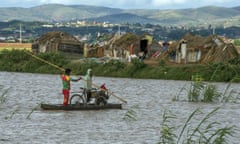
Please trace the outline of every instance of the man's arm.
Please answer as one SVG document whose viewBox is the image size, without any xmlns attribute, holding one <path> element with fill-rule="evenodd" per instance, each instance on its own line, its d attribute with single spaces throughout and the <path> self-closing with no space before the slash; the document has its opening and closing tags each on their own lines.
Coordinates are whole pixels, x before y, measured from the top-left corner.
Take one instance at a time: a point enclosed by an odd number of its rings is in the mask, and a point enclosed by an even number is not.
<svg viewBox="0 0 240 144">
<path fill-rule="evenodd" d="M 70 78 L 72 79 L 69 80 L 76 82 L 80 80 L 81 78 L 81 77 L 77 79 Z"/>
</svg>

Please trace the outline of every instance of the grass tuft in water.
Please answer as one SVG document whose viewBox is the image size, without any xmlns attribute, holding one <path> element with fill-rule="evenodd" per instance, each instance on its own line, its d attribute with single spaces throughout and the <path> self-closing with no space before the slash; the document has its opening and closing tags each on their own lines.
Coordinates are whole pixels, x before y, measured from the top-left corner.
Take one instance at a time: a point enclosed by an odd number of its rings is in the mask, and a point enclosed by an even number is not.
<svg viewBox="0 0 240 144">
<path fill-rule="evenodd" d="M 239 99 L 237 98 L 235 93 L 235 97 L 233 97 L 233 95 L 235 92 L 236 91 L 231 91 L 229 92 L 230 87 L 232 82 L 235 81 L 238 77 L 238 75 L 237 75 L 231 80 L 230 81 L 225 90 L 224 93 L 219 93 L 215 85 L 209 82 L 207 84 L 201 81 L 203 80 L 200 75 L 193 75 L 192 78 L 193 82 L 191 84 L 189 89 L 188 87 L 188 92 L 187 97 L 188 95 L 188 101 L 191 102 L 229 102 L 230 100 L 233 102 L 235 102 Z M 214 77 L 218 76 L 217 75 L 217 73 L 221 67 L 221 65 L 218 65 L 215 69 L 211 76 L 210 81 L 213 81 Z M 179 97 L 180 93 L 185 89 L 183 88 L 182 88 L 177 96 L 173 99 L 174 101 L 179 100 Z M 238 71 L 234 70 L 236 74 L 238 73 L 236 72 Z"/>
<path fill-rule="evenodd" d="M 196 102 L 200 101 L 201 95 L 201 91 L 202 91 L 204 87 L 204 83 L 200 81 L 194 81 L 196 82 L 192 82 L 188 93 L 188 101 L 191 102 Z"/>
<path fill-rule="evenodd" d="M 9 89 L 4 90 L 3 88 L 4 87 L 0 85 L 0 93 L 1 91 L 0 98 L 0 104 L 2 104 L 6 102 L 7 101 L 7 97 L 8 91 Z"/>
<path fill-rule="evenodd" d="M 193 144 L 197 143 L 202 144 L 224 144 L 228 143 L 228 138 L 233 137 L 235 133 L 234 126 L 225 127 L 221 128 L 221 123 L 214 121 L 210 121 L 210 119 L 219 109 L 220 108 L 215 108 L 205 116 L 201 119 L 199 121 L 199 118 L 195 118 L 196 115 L 202 114 L 202 112 L 198 109 L 194 110 L 189 116 L 184 124 L 180 130 L 179 134 L 176 134 L 178 131 L 177 127 L 171 126 L 172 125 L 170 120 L 173 120 L 178 118 L 174 115 L 168 115 L 164 112 L 163 116 L 163 120 L 161 124 L 160 137 L 160 142 L 157 144 Z M 200 122 L 195 122 L 198 121 Z"/>
<path fill-rule="evenodd" d="M 31 114 L 36 110 L 38 109 L 36 108 L 38 108 L 40 104 L 36 106 L 37 107 L 32 108 L 31 112 L 27 115 L 26 119 L 30 119 Z"/>
<path fill-rule="evenodd" d="M 137 119 L 137 112 L 134 110 L 139 108 L 139 106 L 137 105 L 133 105 L 135 106 L 130 107 L 125 114 L 123 119 L 129 121 L 136 121 Z"/>
<path fill-rule="evenodd" d="M 15 114 L 20 110 L 18 108 L 16 109 L 11 113 L 7 116 L 5 116 L 5 120 L 12 119 Z"/>
<path fill-rule="evenodd" d="M 221 97 L 221 93 L 218 92 L 216 86 L 212 84 L 208 84 L 205 88 L 204 86 L 203 95 L 203 102 L 213 102 L 215 100 L 219 99 Z"/>
<path fill-rule="evenodd" d="M 186 83 L 180 90 L 178 94 L 171 100 L 175 101 L 179 101 L 180 100 L 180 96 L 181 92 L 182 92 L 187 89 L 184 87 L 186 87 Z"/>
<path fill-rule="evenodd" d="M 157 144 L 174 144 L 174 140 L 178 137 L 177 136 L 175 133 L 174 135 L 174 131 L 176 128 L 172 126 L 170 126 L 171 119 L 176 119 L 176 116 L 170 113 L 165 110 L 162 117 L 163 117 L 163 120 L 161 124 L 161 128 L 160 133 L 161 133 L 160 142 Z"/>
<path fill-rule="evenodd" d="M 211 83 L 206 83 L 199 81 L 193 81 L 195 82 L 191 82 L 190 88 L 184 88 L 187 86 L 185 85 L 182 87 L 177 95 L 178 96 L 174 96 L 173 101 L 180 101 L 180 96 L 183 91 L 187 91 L 187 101 L 190 102 L 233 102 L 235 103 L 239 101 L 240 100 L 239 95 L 235 90 L 231 89 L 231 83 L 228 84 L 225 89 L 223 93 L 219 92 L 216 86 L 217 85 L 215 85 Z"/>
</svg>

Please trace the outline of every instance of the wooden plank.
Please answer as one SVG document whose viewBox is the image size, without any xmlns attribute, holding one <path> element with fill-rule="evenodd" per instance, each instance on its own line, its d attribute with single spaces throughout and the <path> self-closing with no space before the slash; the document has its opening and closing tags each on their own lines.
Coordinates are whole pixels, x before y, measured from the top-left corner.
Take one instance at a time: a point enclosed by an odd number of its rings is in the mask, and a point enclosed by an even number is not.
<svg viewBox="0 0 240 144">
<path fill-rule="evenodd" d="M 101 106 L 93 104 L 86 104 L 88 105 L 80 104 L 69 104 L 66 106 L 61 105 L 63 104 L 41 104 L 41 108 L 45 110 L 95 110 L 110 109 L 122 109 L 122 105 L 120 104 L 108 104 Z"/>
</svg>

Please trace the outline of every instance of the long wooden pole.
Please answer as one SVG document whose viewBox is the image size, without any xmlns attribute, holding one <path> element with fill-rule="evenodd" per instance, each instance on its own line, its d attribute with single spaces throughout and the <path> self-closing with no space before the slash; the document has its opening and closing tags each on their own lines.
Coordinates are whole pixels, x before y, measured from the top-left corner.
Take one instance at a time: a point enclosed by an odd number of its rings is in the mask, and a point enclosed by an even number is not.
<svg viewBox="0 0 240 144">
<path fill-rule="evenodd" d="M 64 71 L 66 70 L 58 66 L 43 59 L 34 55 L 29 52 L 25 51 L 26 53 L 36 59 L 41 61 L 54 67 L 62 71 Z"/>
<path fill-rule="evenodd" d="M 41 61 L 54 67 L 62 71 L 64 71 L 66 70 L 52 63 L 50 63 L 50 62 L 43 59 L 34 55 L 29 52 L 25 51 L 26 53 L 36 59 Z M 116 98 L 125 103 L 127 103 L 127 101 L 114 94 L 112 91 L 111 93 L 108 89 L 108 93 L 109 93 Z M 98 85 L 97 85 L 93 83 L 92 83 L 94 86 L 101 89 Z M 106 91 L 107 90 L 103 89 L 102 90 Z M 83 80 L 85 81 L 84 78 Z"/>
</svg>

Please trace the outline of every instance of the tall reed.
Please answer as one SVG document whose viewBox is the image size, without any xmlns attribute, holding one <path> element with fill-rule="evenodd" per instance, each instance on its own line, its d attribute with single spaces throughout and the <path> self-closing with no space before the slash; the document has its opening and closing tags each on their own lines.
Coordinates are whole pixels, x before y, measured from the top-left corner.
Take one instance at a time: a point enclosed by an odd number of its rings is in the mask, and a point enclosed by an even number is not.
<svg viewBox="0 0 240 144">
<path fill-rule="evenodd" d="M 19 110 L 17 107 L 16 109 L 9 114 L 10 115 L 5 116 L 6 121 L 8 119 L 12 119 L 12 118 Z"/>
<path fill-rule="evenodd" d="M 37 110 L 37 109 L 40 105 L 39 103 L 36 107 L 32 108 L 31 112 L 27 115 L 26 119 L 30 119 L 30 117 L 35 110 Z"/>
<path fill-rule="evenodd" d="M 191 102 L 196 102 L 200 101 L 201 96 L 201 92 L 204 87 L 204 83 L 200 81 L 194 81 L 196 82 L 192 82 L 188 93 L 188 101 Z"/>
<path fill-rule="evenodd" d="M 134 105 L 130 107 L 125 114 L 123 119 L 125 120 L 132 121 L 136 121 L 137 119 L 137 113 L 135 109 L 138 109 L 140 107 L 138 105 Z"/>
<path fill-rule="evenodd" d="M 4 89 L 3 86 L 0 85 L 0 94 L 1 92 L 0 97 L 0 104 L 2 104 L 6 102 L 7 100 L 7 96 L 9 89 L 8 87 L 8 89 Z"/>
<path fill-rule="evenodd" d="M 229 142 L 229 137 L 234 137 L 235 131 L 234 126 L 225 127 L 221 127 L 221 123 L 218 122 L 214 120 L 212 121 L 209 119 L 213 116 L 214 116 L 219 109 L 219 107 L 214 109 L 204 116 L 203 118 L 199 119 L 200 114 L 202 114 L 202 113 L 199 109 L 195 109 L 188 117 L 184 124 L 180 127 L 180 131 L 178 135 L 177 132 L 179 131 L 176 126 L 171 126 L 171 120 L 177 119 L 177 117 L 172 115 L 166 115 L 165 111 L 163 114 L 163 119 L 161 125 L 160 136 L 160 140 L 159 144 L 197 144 L 195 143 L 202 144 L 225 144 Z M 194 126 L 194 122 L 196 123 Z M 197 118 L 195 117 L 198 116 Z M 195 122 L 198 121 L 200 122 Z"/>
<path fill-rule="evenodd" d="M 163 117 L 162 115 L 163 119 L 161 125 L 160 134 L 161 132 L 160 142 L 157 143 L 160 144 L 174 144 L 175 142 L 175 138 L 176 140 L 177 136 L 174 132 L 176 128 L 177 127 L 171 126 L 171 121 L 172 119 L 176 119 L 176 116 L 171 113 L 170 113 L 165 110 L 164 109 Z"/>
</svg>

